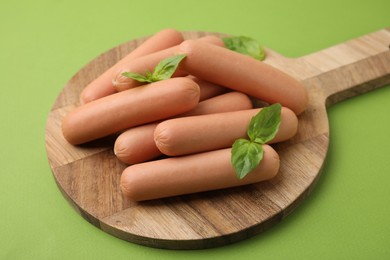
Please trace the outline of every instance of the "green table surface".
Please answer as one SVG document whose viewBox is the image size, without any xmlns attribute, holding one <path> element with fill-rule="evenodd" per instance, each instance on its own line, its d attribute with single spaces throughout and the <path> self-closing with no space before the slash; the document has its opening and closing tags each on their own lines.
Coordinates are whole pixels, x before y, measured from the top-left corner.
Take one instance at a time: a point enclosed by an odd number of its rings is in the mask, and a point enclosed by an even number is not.
<svg viewBox="0 0 390 260">
<path fill-rule="evenodd" d="M 17 1 L 0 0 L 0 186 L 0 259 L 238 259 L 390 259 L 390 115 L 390 86 L 341 102 L 328 109 L 331 138 L 328 157 L 321 177 L 310 197 L 296 210 L 283 221 L 267 231 L 244 241 L 215 249 L 182 251 L 156 249 L 133 244 L 114 237 L 98 229 L 86 221 L 73 210 L 57 188 L 47 160 L 45 146 L 45 123 L 53 102 L 67 81 L 82 67 L 99 54 L 117 45 L 135 38 L 149 35 L 168 27 L 184 30 L 199 30 L 251 36 L 258 39 L 266 46 L 286 56 L 299 57 L 374 31 L 390 26 L 390 0 L 357 1 L 323 0 L 318 1 L 246 0 L 137 1 L 113 0 L 108 1 L 56 0 Z"/>
</svg>

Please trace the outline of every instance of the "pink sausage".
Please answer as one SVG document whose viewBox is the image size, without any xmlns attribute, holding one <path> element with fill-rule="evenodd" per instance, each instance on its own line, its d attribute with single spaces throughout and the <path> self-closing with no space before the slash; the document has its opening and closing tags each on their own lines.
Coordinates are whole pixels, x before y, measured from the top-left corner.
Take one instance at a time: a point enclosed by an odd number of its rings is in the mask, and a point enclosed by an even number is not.
<svg viewBox="0 0 390 260">
<path fill-rule="evenodd" d="M 248 138 L 246 134 L 249 123 L 252 117 L 258 113 L 261 109 L 246 110 L 198 116 L 194 117 L 183 117 L 166 120 L 160 123 L 155 129 L 154 138 L 157 148 L 164 154 L 171 156 L 175 156 L 213 150 L 231 147 L 235 140 L 239 138 Z M 298 119 L 294 112 L 287 108 L 283 107 L 281 114 L 281 124 L 278 132 L 275 137 L 270 143 L 280 142 L 290 139 L 296 134 L 298 127 Z"/>
<path fill-rule="evenodd" d="M 174 78 L 162 81 L 107 96 L 85 104 L 77 108 L 66 116 L 63 121 L 62 126 L 63 135 L 68 142 L 72 144 L 80 144 L 113 134 L 128 128 L 171 117 L 188 111 L 194 108 L 198 104 L 199 98 L 199 87 L 193 80 L 186 78 Z"/>
<path fill-rule="evenodd" d="M 303 85 L 293 78 L 285 73 L 271 66 L 250 57 L 219 46 L 204 43 L 200 41 L 188 40 L 180 44 L 180 53 L 184 54 L 187 56 L 181 63 L 179 68 L 194 76 L 247 94 L 270 103 L 280 103 L 284 106 L 289 108 L 298 114 L 304 111 L 308 103 L 308 99 L 306 91 Z"/>
<path fill-rule="evenodd" d="M 183 37 L 181 33 L 175 30 L 171 29 L 164 29 L 148 38 L 148 39 L 135 49 L 113 66 L 102 74 L 88 85 L 84 88 L 80 95 L 81 103 L 87 103 L 94 100 L 117 92 L 112 83 L 112 74 L 116 67 L 128 62 L 136 58 L 158 51 L 180 44 L 183 40 Z"/>
<path fill-rule="evenodd" d="M 264 157 L 258 167 L 241 180 L 237 178 L 233 167 L 230 161 L 231 153 L 231 149 L 218 150 L 180 157 L 176 157 L 143 163 L 130 166 L 123 171 L 120 182 L 123 194 L 133 201 L 138 201 L 155 199 L 179 195 L 220 189 L 244 185 L 271 179 L 276 175 L 279 169 L 279 155 L 269 146 L 264 144 Z"/>
</svg>

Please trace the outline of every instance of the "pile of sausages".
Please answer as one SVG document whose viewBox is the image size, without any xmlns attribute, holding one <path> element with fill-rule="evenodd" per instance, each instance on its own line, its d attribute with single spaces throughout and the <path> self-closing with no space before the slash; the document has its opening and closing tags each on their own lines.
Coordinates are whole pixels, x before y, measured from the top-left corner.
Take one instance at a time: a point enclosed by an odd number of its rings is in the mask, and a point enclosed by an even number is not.
<svg viewBox="0 0 390 260">
<path fill-rule="evenodd" d="M 308 102 L 306 90 L 299 82 L 290 76 L 262 62 L 248 56 L 226 49 L 221 39 L 215 36 L 207 36 L 194 40 L 184 40 L 181 33 L 172 29 L 165 29 L 150 37 L 137 48 L 83 89 L 80 97 L 82 104 L 64 118 L 62 126 L 63 135 L 68 142 L 74 145 L 85 143 L 113 134 L 118 135 L 114 147 L 114 151 L 118 159 L 129 165 L 121 175 L 121 187 L 124 195 L 135 201 L 147 200 L 237 186 L 267 180 L 275 176 L 279 169 L 279 155 L 268 145 L 264 145 L 264 156 L 259 166 L 241 180 L 237 178 L 230 160 L 231 156 L 231 146 L 236 139 L 245 138 L 248 125 L 251 119 L 262 108 L 254 108 L 250 96 L 268 103 L 282 103 L 281 124 L 279 130 L 272 143 L 285 141 L 296 134 L 298 126 L 297 115 L 304 111 Z M 177 54 L 186 54 L 172 78 L 144 85 L 132 79 L 123 76 L 122 72 L 133 72 L 143 74 L 147 71 L 152 71 L 161 60 Z"/>
</svg>

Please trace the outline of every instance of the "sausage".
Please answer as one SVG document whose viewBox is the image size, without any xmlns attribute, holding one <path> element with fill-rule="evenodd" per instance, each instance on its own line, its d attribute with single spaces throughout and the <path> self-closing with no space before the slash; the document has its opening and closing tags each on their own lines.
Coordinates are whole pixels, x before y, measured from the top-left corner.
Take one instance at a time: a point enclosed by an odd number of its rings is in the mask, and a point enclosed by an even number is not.
<svg viewBox="0 0 390 260">
<path fill-rule="evenodd" d="M 120 134 L 117 138 L 114 145 L 114 152 L 119 160 L 127 164 L 134 164 L 144 162 L 161 156 L 162 154 L 157 147 L 154 141 L 154 132 L 158 122 L 131 128 Z M 251 100 L 245 94 L 238 92 L 231 92 L 208 99 L 199 103 L 196 108 L 186 113 L 179 115 L 180 116 L 190 116 L 215 113 L 219 113 L 229 111 L 233 111 L 252 108 Z"/>
<path fill-rule="evenodd" d="M 173 78 L 166 80 L 157 82 L 123 92 L 110 95 L 93 101 L 80 106 L 66 116 L 63 121 L 62 126 L 63 135 L 68 142 L 72 144 L 79 144 L 94 140 L 117 132 L 128 128 L 166 118 L 189 111 L 197 105 L 199 100 L 199 87 L 193 80 L 186 78 Z"/>
<path fill-rule="evenodd" d="M 235 140 L 239 138 L 247 138 L 246 132 L 251 118 L 257 114 L 260 109 L 252 109 L 239 111 L 197 116 L 195 117 L 185 117 L 166 120 L 160 123 L 156 128 L 154 134 L 154 138 L 157 148 L 164 154 L 171 156 L 175 156 L 231 147 Z M 296 134 L 298 126 L 298 119 L 294 112 L 285 107 L 282 107 L 281 116 L 281 123 L 278 132 L 275 137 L 270 143 L 274 143 L 288 140 Z"/>
<path fill-rule="evenodd" d="M 113 66 L 102 74 L 88 85 L 84 88 L 80 95 L 81 103 L 87 103 L 91 101 L 117 92 L 112 83 L 112 74 L 114 69 L 121 64 L 128 62 L 136 58 L 158 51 L 180 44 L 183 40 L 183 37 L 181 33 L 173 29 L 164 29 L 148 38 L 148 39 L 135 49 Z"/>
<path fill-rule="evenodd" d="M 115 141 L 114 148 L 114 153 L 119 160 L 129 165 L 143 162 L 151 160 L 163 155 L 156 146 L 153 137 L 154 131 L 158 123 L 150 123 L 148 124 L 142 125 L 135 127 L 129 129 L 120 134 Z"/>
<path fill-rule="evenodd" d="M 289 108 L 298 114 L 304 111 L 307 105 L 308 101 L 307 93 L 303 85 L 295 79 L 287 74 L 273 67 L 246 55 L 235 52 L 228 49 L 194 40 L 186 40 L 179 45 L 179 52 L 187 56 L 180 64 L 179 69 L 197 77 L 247 94 L 272 104 L 273 103 L 280 103 L 284 106 Z"/>
<path fill-rule="evenodd" d="M 172 47 L 156 52 L 144 56 L 122 64 L 120 66 L 116 66 L 115 70 L 113 70 L 112 80 L 114 87 L 119 91 L 121 91 L 132 88 L 143 84 L 135 80 L 122 75 L 123 72 L 132 72 L 141 74 L 145 74 L 147 71 L 152 72 L 158 63 L 162 60 L 168 57 L 175 55 L 179 53 L 179 45 Z M 210 44 L 220 46 L 224 46 L 223 41 L 219 38 L 215 36 L 206 36 L 195 40 L 202 42 L 206 44 Z M 188 74 L 178 69 L 174 74 L 174 76 L 183 76 Z"/>
<path fill-rule="evenodd" d="M 193 193 L 226 188 L 255 183 L 273 178 L 278 172 L 280 164 L 279 157 L 275 150 L 267 145 L 263 145 L 264 153 L 263 159 L 257 167 L 240 181 L 237 177 L 231 162 L 231 148 L 179 157 L 175 157 L 138 164 L 127 167 L 123 172 L 121 176 L 120 184 L 123 194 L 131 200 L 136 201 L 148 200 Z"/>
</svg>

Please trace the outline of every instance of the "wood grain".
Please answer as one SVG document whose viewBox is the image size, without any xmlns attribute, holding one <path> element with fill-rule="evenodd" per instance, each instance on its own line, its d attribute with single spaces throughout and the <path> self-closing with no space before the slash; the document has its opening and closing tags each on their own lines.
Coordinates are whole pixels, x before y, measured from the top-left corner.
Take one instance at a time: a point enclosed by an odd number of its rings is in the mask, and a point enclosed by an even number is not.
<svg viewBox="0 0 390 260">
<path fill-rule="evenodd" d="M 119 178 L 122 171 L 126 166 L 117 160 L 112 151 L 113 138 L 108 138 L 80 146 L 72 146 L 65 141 L 61 132 L 61 123 L 63 116 L 79 104 L 79 95 L 83 87 L 146 39 L 142 38 L 125 43 L 102 54 L 79 71 L 65 86 L 55 102 L 48 117 L 46 128 L 46 147 L 49 161 L 56 183 L 63 194 L 80 215 L 99 228 L 113 235 L 131 242 L 153 247 L 176 249 L 197 249 L 215 247 L 235 242 L 255 235 L 278 223 L 299 205 L 309 194 L 320 175 L 328 149 L 329 137 L 329 129 L 326 108 L 330 105 L 350 97 L 390 84 L 390 29 L 384 29 L 300 58 L 289 59 L 267 49 L 267 58 L 265 62 L 299 79 L 308 90 L 310 100 L 308 109 L 299 116 L 299 133 L 291 140 L 273 146 L 281 156 L 281 166 L 279 174 L 272 180 L 248 186 L 137 203 L 131 202 L 122 196 L 119 185 Z M 194 38 L 213 33 L 203 32 L 184 32 L 185 38 Z"/>
</svg>

